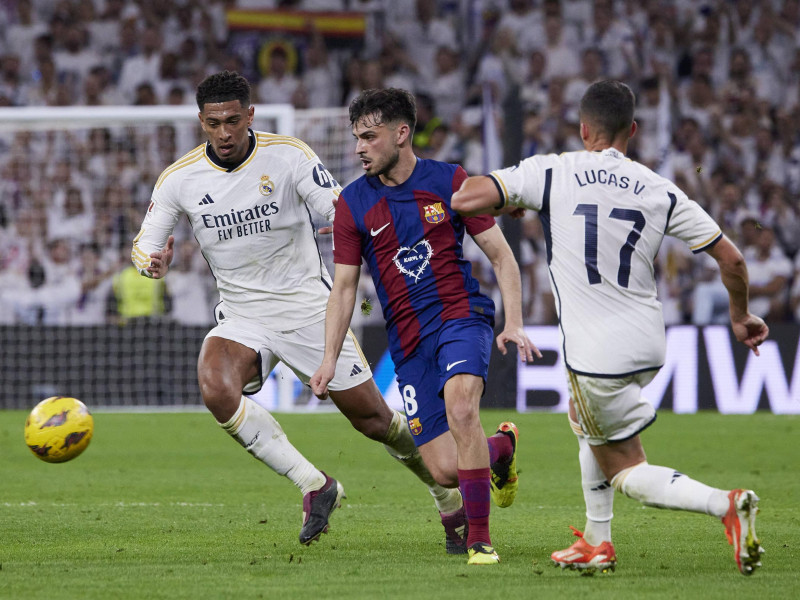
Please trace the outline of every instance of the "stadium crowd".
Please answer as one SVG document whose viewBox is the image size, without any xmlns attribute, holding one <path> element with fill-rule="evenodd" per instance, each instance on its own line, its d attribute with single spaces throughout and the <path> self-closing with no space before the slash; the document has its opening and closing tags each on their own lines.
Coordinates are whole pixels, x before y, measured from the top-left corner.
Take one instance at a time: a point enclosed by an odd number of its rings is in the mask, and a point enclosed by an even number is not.
<svg viewBox="0 0 800 600">
<path fill-rule="evenodd" d="M 264 72 L 251 79 L 257 103 L 292 103 L 297 109 L 346 106 L 363 88 L 402 87 L 417 94 L 419 117 L 415 142 L 418 155 L 462 164 L 470 174 L 484 173 L 488 149 L 482 126 L 488 97 L 500 140 L 520 140 L 495 166 L 510 164 L 530 155 L 579 149 L 578 102 L 589 83 L 608 77 L 623 80 L 637 92 L 637 131 L 628 154 L 670 178 L 709 212 L 744 252 L 750 267 L 752 311 L 770 322 L 800 320 L 800 0 L 642 0 L 158 0 L 10 0 L 0 6 L 0 106 L 68 106 L 194 104 L 194 86 L 208 74 L 225 68 L 246 73 L 249 61 L 231 45 L 226 11 L 252 8 L 308 11 L 366 10 L 369 32 L 360 48 L 335 46 L 310 24 L 293 62 L 284 44 L 275 44 Z M 187 228 L 179 233 L 175 269 L 164 282 L 139 277 L 127 256 L 158 174 L 201 139 L 185 140 L 174 127 L 113 127 L 86 130 L 0 132 L 0 323 L 87 325 L 158 315 L 201 326 L 212 321 L 212 280 Z M 727 323 L 727 296 L 708 256 L 693 259 L 683 244 L 666 242 L 657 261 L 659 292 L 668 323 Z M 556 323 L 539 220 L 534 215 L 523 219 L 520 252 L 526 322 L 533 324 Z M 497 298 L 492 271 L 476 254 L 473 265 L 482 285 Z"/>
</svg>

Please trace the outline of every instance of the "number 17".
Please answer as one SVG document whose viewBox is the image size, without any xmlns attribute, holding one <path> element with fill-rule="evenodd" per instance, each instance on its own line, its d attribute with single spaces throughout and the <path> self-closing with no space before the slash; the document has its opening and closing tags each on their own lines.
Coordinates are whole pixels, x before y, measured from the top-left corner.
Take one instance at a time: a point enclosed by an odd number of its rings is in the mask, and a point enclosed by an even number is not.
<svg viewBox="0 0 800 600">
<path fill-rule="evenodd" d="M 633 222 L 633 227 L 619 251 L 620 264 L 617 276 L 618 284 L 622 287 L 627 288 L 629 284 L 632 254 L 646 224 L 645 217 L 641 211 L 631 209 L 613 208 L 608 216 L 613 219 Z M 578 204 L 572 215 L 583 216 L 585 220 L 585 239 L 584 256 L 589 284 L 597 284 L 602 281 L 597 266 L 598 234 L 598 204 Z"/>
</svg>

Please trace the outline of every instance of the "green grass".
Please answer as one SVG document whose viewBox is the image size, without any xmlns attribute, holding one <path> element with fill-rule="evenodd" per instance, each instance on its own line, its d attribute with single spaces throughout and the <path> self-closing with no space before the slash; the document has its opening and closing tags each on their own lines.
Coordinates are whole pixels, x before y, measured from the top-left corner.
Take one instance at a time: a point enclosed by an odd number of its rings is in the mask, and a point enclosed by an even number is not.
<svg viewBox="0 0 800 600">
<path fill-rule="evenodd" d="M 26 448 L 22 438 L 23 412 L 0 412 L 0 455 L 2 459 L 0 503 L 0 598 L 20 599 L 85 598 L 91 599 L 320 598 L 785 598 L 800 597 L 800 483 L 800 418 L 764 414 L 741 416 L 661 414 L 656 425 L 643 435 L 650 463 L 670 466 L 719 488 L 752 487 L 762 498 L 758 531 L 766 551 L 763 568 L 749 579 L 738 574 L 720 522 L 707 516 L 646 508 L 618 494 L 615 500 L 614 538 L 619 560 L 617 573 L 587 577 L 550 567 L 549 554 L 572 543 L 569 524 L 582 527 L 584 520 L 575 441 L 563 415 L 538 414 L 512 415 L 520 430 L 520 492 L 513 507 L 492 512 L 492 537 L 503 562 L 497 567 L 467 567 L 464 557 L 446 556 L 438 515 L 426 490 L 391 460 L 380 446 L 361 437 L 337 414 L 279 416 L 293 443 L 320 467 L 344 482 L 348 497 L 333 517 L 330 533 L 308 549 L 297 542 L 301 516 L 301 495 L 291 484 L 250 457 L 205 414 L 95 414 L 95 437 L 85 454 L 70 463 L 54 465 L 38 461 Z M 486 410 L 483 420 L 488 432 L 510 413 Z"/>
</svg>

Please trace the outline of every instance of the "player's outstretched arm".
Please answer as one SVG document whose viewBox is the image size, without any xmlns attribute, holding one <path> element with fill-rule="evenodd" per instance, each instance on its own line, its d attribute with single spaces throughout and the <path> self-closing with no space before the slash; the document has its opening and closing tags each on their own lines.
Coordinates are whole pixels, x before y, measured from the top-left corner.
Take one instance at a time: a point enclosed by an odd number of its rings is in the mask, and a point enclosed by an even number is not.
<svg viewBox="0 0 800 600">
<path fill-rule="evenodd" d="M 165 246 L 159 251 L 154 252 L 149 255 L 150 259 L 150 264 L 146 269 L 152 278 L 157 279 L 163 278 L 166 274 L 173 258 L 174 252 L 174 236 L 170 235 Z"/>
<path fill-rule="evenodd" d="M 489 214 L 496 215 L 509 214 L 515 218 L 520 218 L 525 214 L 525 210 L 517 207 L 511 206 L 506 207 L 502 206 L 503 200 L 493 180 L 487 176 L 473 176 L 464 180 L 460 189 L 452 195 L 451 207 L 464 216 L 472 216 L 480 214 Z"/>
<path fill-rule="evenodd" d="M 325 327 L 325 346 L 322 364 L 312 376 L 309 383 L 313 393 L 320 398 L 326 398 L 328 393 L 328 383 L 334 378 L 336 365 L 353 313 L 358 282 L 360 274 L 360 266 L 335 264 L 334 281 L 327 305 Z"/>
<path fill-rule="evenodd" d="M 494 226 L 473 237 L 475 241 L 491 262 L 496 275 L 503 303 L 505 318 L 505 326 L 503 332 L 497 336 L 496 341 L 498 348 L 503 355 L 507 354 L 506 343 L 511 342 L 516 343 L 519 353 L 520 359 L 528 363 L 532 363 L 535 356 L 541 359 L 541 353 L 524 332 L 521 304 L 521 283 L 519 268 L 512 251 L 498 226 Z"/>
<path fill-rule="evenodd" d="M 752 349 L 756 355 L 760 355 L 757 347 L 768 337 L 769 329 L 761 318 L 749 312 L 749 282 L 748 273 L 745 261 L 740 251 L 727 237 L 724 237 L 707 251 L 717 262 L 720 268 L 721 277 L 729 295 L 730 314 L 732 329 L 737 340 Z"/>
</svg>

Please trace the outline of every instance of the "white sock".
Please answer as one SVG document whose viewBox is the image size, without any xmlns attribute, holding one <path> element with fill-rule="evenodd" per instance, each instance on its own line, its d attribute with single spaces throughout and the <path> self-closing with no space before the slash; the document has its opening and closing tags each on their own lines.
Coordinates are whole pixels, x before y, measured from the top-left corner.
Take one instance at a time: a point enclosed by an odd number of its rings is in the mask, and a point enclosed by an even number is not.
<svg viewBox="0 0 800 600">
<path fill-rule="evenodd" d="M 460 509 L 463 503 L 460 491 L 456 488 L 451 489 L 442 487 L 434 480 L 415 445 L 404 416 L 397 411 L 393 411 L 393 417 L 383 445 L 391 456 L 410 470 L 426 485 L 434 500 L 436 506 L 440 513 L 447 514 L 453 513 Z"/>
<path fill-rule="evenodd" d="M 581 480 L 586 508 L 586 522 L 584 530 L 584 538 L 591 546 L 596 546 L 605 541 L 611 542 L 611 520 L 613 516 L 613 509 L 614 489 L 608 481 L 600 468 L 588 442 L 582 434 L 578 435 L 579 451 L 579 460 L 581 471 Z M 577 432 L 575 426 L 572 430 Z"/>
<path fill-rule="evenodd" d="M 248 452 L 279 474 L 287 477 L 300 489 L 303 495 L 309 492 L 320 489 L 326 482 L 325 475 L 318 470 L 291 444 L 279 424 L 268 411 L 249 398 L 243 396 L 236 412 L 228 422 L 220 424 L 224 430 L 240 443 Z"/>
<path fill-rule="evenodd" d="M 721 518 L 727 513 L 729 502 L 726 491 L 710 487 L 670 468 L 652 465 L 644 462 L 619 472 L 612 480 L 612 485 L 618 490 L 630 497 L 650 506 L 704 513 Z"/>
</svg>

